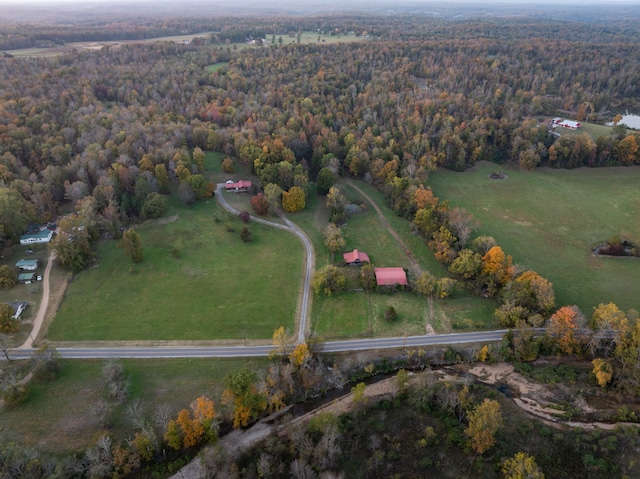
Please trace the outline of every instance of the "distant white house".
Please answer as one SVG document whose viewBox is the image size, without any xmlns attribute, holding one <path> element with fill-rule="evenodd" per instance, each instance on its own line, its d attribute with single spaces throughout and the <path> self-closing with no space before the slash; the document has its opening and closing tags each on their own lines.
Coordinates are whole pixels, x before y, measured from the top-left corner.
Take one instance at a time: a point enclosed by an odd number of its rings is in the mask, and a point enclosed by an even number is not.
<svg viewBox="0 0 640 479">
<path fill-rule="evenodd" d="M 552 120 L 552 124 L 554 128 L 558 126 L 569 129 L 574 130 L 576 130 L 581 127 L 581 123 L 575 121 L 564 119 L 558 117 Z"/>
<path fill-rule="evenodd" d="M 19 242 L 23 245 L 35 244 L 40 243 L 48 243 L 52 238 L 54 231 L 47 229 L 45 229 L 35 233 L 29 233 L 22 235 Z"/>
</svg>

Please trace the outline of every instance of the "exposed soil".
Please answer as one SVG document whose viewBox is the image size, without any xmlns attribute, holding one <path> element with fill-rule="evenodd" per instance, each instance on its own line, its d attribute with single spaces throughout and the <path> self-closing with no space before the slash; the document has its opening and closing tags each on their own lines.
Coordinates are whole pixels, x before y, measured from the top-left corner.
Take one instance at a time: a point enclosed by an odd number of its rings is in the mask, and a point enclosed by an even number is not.
<svg viewBox="0 0 640 479">
<path fill-rule="evenodd" d="M 618 426 L 628 423 L 607 423 L 595 421 L 589 422 L 567 421 L 562 418 L 565 408 L 557 402 L 557 394 L 548 386 L 533 382 L 515 371 L 513 365 L 504 363 L 494 364 L 478 364 L 468 370 L 469 373 L 475 376 L 481 381 L 488 384 L 506 384 L 514 394 L 513 400 L 518 407 L 550 426 L 559 428 L 564 426 L 577 427 L 587 429 L 597 428 L 611 430 Z M 586 413 L 595 412 L 595 408 L 591 407 L 583 398 L 574 397 L 574 405 Z"/>
</svg>

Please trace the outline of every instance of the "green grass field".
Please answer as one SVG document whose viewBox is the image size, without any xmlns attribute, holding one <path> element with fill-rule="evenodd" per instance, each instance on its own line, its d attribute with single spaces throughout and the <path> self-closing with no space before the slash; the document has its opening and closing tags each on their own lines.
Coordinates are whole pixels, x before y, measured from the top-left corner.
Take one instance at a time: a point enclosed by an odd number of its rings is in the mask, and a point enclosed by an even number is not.
<svg viewBox="0 0 640 479">
<path fill-rule="evenodd" d="M 270 362 L 265 358 L 245 359 L 182 359 L 160 360 L 122 360 L 130 387 L 130 391 L 125 405 L 116 407 L 113 416 L 113 427 L 106 431 L 98 424 L 91 412 L 92 404 L 101 397 L 100 378 L 103 361 L 88 361 L 60 360 L 61 367 L 57 379 L 49 383 L 31 382 L 29 396 L 21 405 L 4 407 L 0 416 L 0 443 L 17 442 L 23 445 L 32 446 L 44 452 L 60 454 L 83 450 L 94 443 L 101 433 L 108 433 L 117 441 L 132 436 L 132 428 L 127 422 L 125 411 L 126 405 L 137 399 L 143 402 L 146 419 L 150 420 L 158 404 L 168 404 L 175 415 L 181 408 L 188 408 L 192 401 L 203 394 L 213 399 L 218 409 L 223 388 L 223 378 L 230 371 L 246 367 L 256 371 L 265 370 Z"/>
<path fill-rule="evenodd" d="M 323 340 L 331 340 L 362 337 L 395 337 L 427 334 L 431 332 L 456 332 L 498 328 L 497 324 L 493 317 L 493 313 L 498 304 L 489 300 L 464 295 L 443 300 L 429 301 L 412 293 L 378 294 L 374 293 L 368 294 L 361 292 L 348 292 L 328 297 L 315 297 L 314 302 L 313 327 L 316 334 Z M 389 306 L 393 306 L 397 314 L 397 320 L 388 323 L 384 318 L 384 313 Z"/>
<path fill-rule="evenodd" d="M 461 206 L 473 213 L 483 224 L 478 234 L 493 235 L 507 253 L 513 256 L 514 262 L 536 271 L 553 282 L 558 305 L 577 304 L 589 317 L 594 306 L 611 301 L 623 309 L 640 309 L 638 286 L 640 282 L 640 260 L 631 258 L 608 258 L 591 256 L 591 248 L 617 233 L 635 242 L 640 242 L 640 222 L 637 215 L 640 210 L 640 167 L 584 168 L 573 170 L 541 169 L 528 173 L 488 163 L 480 163 L 475 170 L 462 173 L 440 170 L 432 175 L 430 183 L 436 195 L 451 200 L 452 206 Z M 490 180 L 487 175 L 497 169 L 505 171 L 508 176 L 506 180 Z"/>
<path fill-rule="evenodd" d="M 47 340 L 198 340 L 258 338 L 270 338 L 275 328 L 282 325 L 292 330 L 302 275 L 303 259 L 302 244 L 294 235 L 254 223 L 249 224 L 254 240 L 244 245 L 239 238 L 242 223 L 221 210 L 213 198 L 187 208 L 172 209 L 165 218 L 147 223 L 136 229 L 142 236 L 145 252 L 145 260 L 134 266 L 117 246 L 117 241 L 102 242 L 97 250 L 101 260 L 98 265 L 77 275 L 67 291 L 66 298 L 49 330 Z"/>
<path fill-rule="evenodd" d="M 218 63 L 213 64 L 205 66 L 205 70 L 210 73 L 213 73 L 220 69 L 220 68 L 228 66 L 228 62 L 220 62 Z"/>
</svg>

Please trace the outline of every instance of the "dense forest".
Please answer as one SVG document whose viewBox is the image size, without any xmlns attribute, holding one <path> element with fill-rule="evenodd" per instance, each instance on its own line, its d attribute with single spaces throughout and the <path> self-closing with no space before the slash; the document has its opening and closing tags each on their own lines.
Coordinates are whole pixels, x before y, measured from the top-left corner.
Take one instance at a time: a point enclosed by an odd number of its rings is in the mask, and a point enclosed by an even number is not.
<svg viewBox="0 0 640 479">
<path fill-rule="evenodd" d="M 160 19 L 74 28 L 48 24 L 37 33 L 24 34 L 21 27 L 2 26 L 0 48 L 18 48 L 48 42 L 142 38 L 213 30 L 208 40 L 185 45 L 168 42 L 110 47 L 47 58 L 0 58 L 0 247 L 13 247 L 29 224 L 52 221 L 67 213 L 52 244 L 62 265 L 77 272 L 92 262 L 92 244 L 99 238 L 119 237 L 127 224 L 163 214 L 163 196 L 173 190 L 186 205 L 214 193 L 204 176 L 205 151 L 216 151 L 245 164 L 258 179 L 268 200 L 292 211 L 301 206 L 313 183 L 322 184 L 329 174 L 361 178 L 380 188 L 394 212 L 412 221 L 453 276 L 481 296 L 499 296 L 504 302 L 496 314 L 503 326 L 538 326 L 550 316 L 550 334 L 555 342 L 534 339 L 532 330 L 506 337 L 498 359 L 531 361 L 541 352 L 573 354 L 588 349 L 599 385 L 615 384 L 621 394 L 637 395 L 640 385 L 637 354 L 640 327 L 631 311 L 625 314 L 612 304 L 599 307 L 591 319 L 593 336 L 580 336 L 586 318 L 568 306 L 550 315 L 555 305 L 550 283 L 532 271 L 519 271 L 489 236 L 471 240 L 472 218 L 433 196 L 428 185 L 430 172 L 439 167 L 462 171 L 483 160 L 518 165 L 521 169 L 626 166 L 640 163 L 640 135 L 619 125 L 595 139 L 588 135 L 557 136 L 546 125 L 556 115 L 593 123 L 615 122 L 619 112 L 640 110 L 639 29 L 635 23 L 622 21 L 608 25 L 539 19 L 454 21 L 364 16 L 248 19 Z M 163 431 L 168 445 L 190 447 L 212 434 L 213 404 L 203 398 Z M 267 409 L 267 400 L 252 388 L 257 379 L 247 372 L 229 377 L 229 403 L 237 406 L 232 420 L 242 427 Z M 446 424 L 472 412 L 441 403 L 438 387 L 413 390 L 414 405 L 425 410 L 444 410 L 441 419 Z M 368 425 L 361 425 L 362 415 L 338 426 L 353 439 L 341 446 L 346 451 L 356 451 Z M 280 45 L 275 37 L 304 31 L 318 32 L 318 42 Z M 596 436 L 576 445 L 581 454 L 604 455 L 608 448 Z M 365 39 L 357 43 L 322 43 L 320 37 L 350 32 Z M 425 276 L 415 284 L 419 294 L 434 295 L 433 279 Z M 229 43 L 265 37 L 265 45 L 241 49 L 232 48 Z M 457 419 L 449 444 L 462 445 L 462 419 Z M 320 442 L 329 429 L 321 428 L 305 440 Z M 409 390 L 396 403 L 381 407 L 395 407 L 413 399 Z M 199 430 L 193 443 L 178 428 Z M 273 385 L 293 374 L 273 371 Z M 303 360 L 288 359 L 295 368 L 312 359 L 306 350 Z M 274 447 L 272 456 L 295 457 Z M 424 469 L 430 469 L 436 459 L 425 456 Z M 139 449 L 144 452 L 147 438 L 141 431 Z M 444 428 L 440 422 L 422 427 Z"/>
<path fill-rule="evenodd" d="M 205 45 L 180 45 L 168 43 L 124 46 L 43 59 L 3 59 L 0 63 L 2 94 L 0 129 L 0 179 L 3 189 L 2 240 L 14 242 L 27 223 L 56 217 L 59 207 L 92 195 L 98 217 L 110 206 L 109 214 L 125 223 L 138 216 L 146 195 L 159 188 L 158 169 L 174 175 L 178 166 L 185 166 L 190 175 L 199 171 L 191 155 L 193 148 L 220 151 L 252 163 L 256 149 L 270 142 L 282 143 L 312 181 L 331 155 L 340 163 L 342 173 L 384 184 L 387 178 L 426 182 L 429 171 L 438 166 L 463 170 L 479 160 L 519 162 L 523 168 L 627 165 L 639 162 L 636 136 L 614 128 L 611 135 L 594 140 L 586 135 L 556 138 L 537 122 L 537 116 L 564 113 L 581 121 L 611 121 L 616 111 L 638 108 L 638 52 L 634 43 L 609 43 L 592 30 L 590 42 L 538 38 L 516 39 L 506 42 L 491 38 L 496 29 L 522 33 L 525 29 L 488 22 L 484 27 L 490 34 L 458 39 L 479 24 L 452 23 L 446 30 L 448 38 L 431 39 L 427 29 L 421 38 L 337 44 L 272 45 L 239 51 Z M 215 73 L 207 73 L 205 65 L 229 62 Z M 5 213 L 8 204 L 23 215 Z M 409 218 L 412 211 L 397 211 Z"/>
</svg>

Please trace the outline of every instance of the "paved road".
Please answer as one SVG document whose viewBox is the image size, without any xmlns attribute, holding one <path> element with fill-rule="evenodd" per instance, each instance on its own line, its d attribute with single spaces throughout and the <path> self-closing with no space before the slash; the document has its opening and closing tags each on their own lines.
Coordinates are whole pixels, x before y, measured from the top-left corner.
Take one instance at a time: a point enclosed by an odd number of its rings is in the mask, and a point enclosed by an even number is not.
<svg viewBox="0 0 640 479">
<path fill-rule="evenodd" d="M 101 348 L 57 348 L 56 350 L 60 357 L 71 359 L 141 358 L 148 359 L 171 358 L 199 358 L 267 356 L 275 347 L 270 345 L 263 346 L 205 347 L 191 347 L 187 346 L 179 347 L 123 347 Z M 461 333 L 417 336 L 339 341 L 322 343 L 315 345 L 316 350 L 322 352 L 335 352 L 359 350 L 384 349 L 436 345 L 500 341 L 507 330 L 499 330 L 471 333 Z M 26 359 L 33 353 L 33 349 L 15 349 L 8 352 L 11 359 Z"/>
<path fill-rule="evenodd" d="M 309 322 L 308 318 L 312 299 L 311 288 L 311 280 L 315 265 L 315 253 L 311 242 L 305 232 L 278 210 L 278 215 L 287 224 L 285 225 L 251 215 L 251 220 L 259 223 L 293 233 L 303 242 L 305 249 L 305 275 L 302 287 L 301 297 L 298 308 L 297 327 L 297 342 L 300 343 L 304 342 L 309 326 Z M 217 184 L 216 199 L 223 208 L 232 214 L 239 215 L 241 212 L 233 207 L 227 202 L 222 193 L 225 186 L 224 182 Z"/>
</svg>

